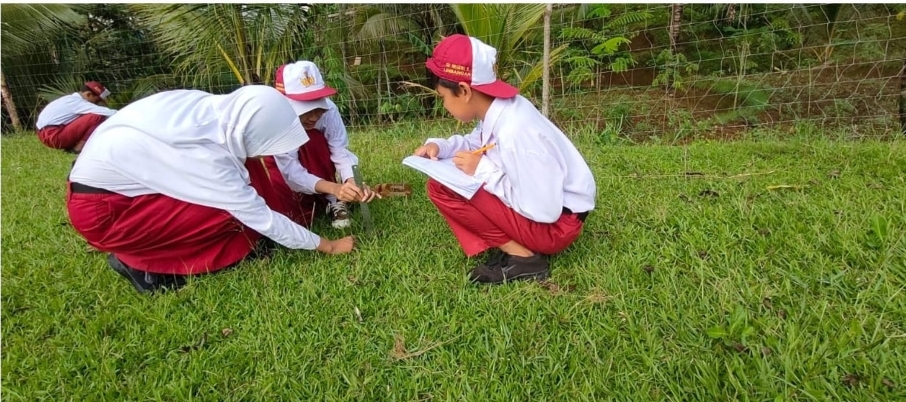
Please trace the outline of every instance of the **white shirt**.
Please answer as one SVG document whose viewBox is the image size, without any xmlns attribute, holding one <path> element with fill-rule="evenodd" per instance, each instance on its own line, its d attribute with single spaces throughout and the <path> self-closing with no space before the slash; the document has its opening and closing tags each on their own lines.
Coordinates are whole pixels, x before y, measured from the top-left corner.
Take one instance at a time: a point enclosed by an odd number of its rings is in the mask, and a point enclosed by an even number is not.
<svg viewBox="0 0 906 402">
<path fill-rule="evenodd" d="M 353 177 L 352 166 L 359 163 L 357 156 L 348 150 L 348 135 L 337 106 L 331 100 L 326 99 L 330 107 L 317 122 L 315 128 L 325 135 L 331 153 L 330 157 L 341 177 L 341 183 Z M 316 194 L 315 185 L 320 180 L 329 180 L 334 178 L 321 178 L 307 171 L 301 164 L 298 157 L 298 152 L 290 152 L 290 153 L 274 156 L 275 161 L 287 184 L 293 191 L 308 194 Z"/>
<path fill-rule="evenodd" d="M 151 194 L 163 194 L 182 201 L 224 210 L 245 225 L 284 246 L 295 249 L 316 249 L 320 242 L 320 237 L 281 214 L 271 210 L 253 188 L 243 162 L 247 157 L 283 153 L 300 146 L 308 139 L 295 113 L 279 92 L 267 86 L 246 86 L 229 95 L 213 95 L 199 91 L 176 90 L 156 94 L 131 104 L 100 125 L 77 159 L 70 174 L 70 181 L 107 190 L 130 197 Z"/>
<path fill-rule="evenodd" d="M 577 214 L 592 210 L 595 204 L 596 186 L 591 170 L 582 156 L 562 131 L 546 118 L 524 97 L 518 95 L 508 99 L 495 99 L 485 115 L 485 119 L 469 135 L 454 135 L 447 139 L 431 138 L 425 142 L 437 144 L 440 149 L 439 158 L 451 158 L 457 152 L 477 149 L 488 144 L 496 143 L 495 147 L 487 151 L 478 164 L 474 176 L 485 182 L 484 189 L 499 198 L 508 206 L 524 217 L 540 223 L 552 223 L 558 220 L 564 206 Z"/>
<path fill-rule="evenodd" d="M 87 114 L 94 114 L 108 116 L 115 114 L 116 110 L 93 104 L 84 99 L 80 93 L 76 92 L 68 95 L 63 96 L 49 103 L 41 112 L 38 117 L 36 124 L 37 129 L 40 130 L 48 126 L 59 125 L 65 125 L 70 123 L 82 115 Z"/>
</svg>

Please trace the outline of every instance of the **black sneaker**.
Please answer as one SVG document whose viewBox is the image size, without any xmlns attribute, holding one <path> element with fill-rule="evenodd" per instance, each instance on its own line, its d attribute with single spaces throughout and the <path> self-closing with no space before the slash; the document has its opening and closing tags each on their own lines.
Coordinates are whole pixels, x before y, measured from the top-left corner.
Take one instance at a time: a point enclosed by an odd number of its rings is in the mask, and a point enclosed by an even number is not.
<svg viewBox="0 0 906 402">
<path fill-rule="evenodd" d="M 179 275 L 173 275 L 157 274 L 139 270 L 129 267 L 117 258 L 112 253 L 108 255 L 107 261 L 112 269 L 131 282 L 138 292 L 146 294 L 159 290 L 175 290 L 185 285 L 185 276 Z"/>
<path fill-rule="evenodd" d="M 546 279 L 549 274 L 549 262 L 546 256 L 540 254 L 536 254 L 531 257 L 521 257 L 509 255 L 502 253 L 502 255 L 492 254 L 487 262 L 476 267 L 470 274 L 470 281 L 479 283 L 496 284 L 504 283 L 517 280 L 527 280 L 531 279 L 540 280 Z"/>
</svg>

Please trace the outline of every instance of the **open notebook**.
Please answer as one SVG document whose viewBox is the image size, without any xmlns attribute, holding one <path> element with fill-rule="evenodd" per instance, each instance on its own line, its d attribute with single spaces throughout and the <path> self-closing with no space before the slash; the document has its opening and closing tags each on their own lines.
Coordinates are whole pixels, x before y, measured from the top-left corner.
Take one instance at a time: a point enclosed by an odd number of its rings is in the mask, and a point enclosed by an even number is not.
<svg viewBox="0 0 906 402">
<path fill-rule="evenodd" d="M 403 159 L 402 163 L 423 173 L 436 180 L 448 188 L 470 200 L 481 187 L 483 183 L 473 177 L 468 175 L 463 172 L 453 164 L 452 159 L 440 159 L 436 161 L 430 159 L 417 156 L 410 156 Z"/>
</svg>

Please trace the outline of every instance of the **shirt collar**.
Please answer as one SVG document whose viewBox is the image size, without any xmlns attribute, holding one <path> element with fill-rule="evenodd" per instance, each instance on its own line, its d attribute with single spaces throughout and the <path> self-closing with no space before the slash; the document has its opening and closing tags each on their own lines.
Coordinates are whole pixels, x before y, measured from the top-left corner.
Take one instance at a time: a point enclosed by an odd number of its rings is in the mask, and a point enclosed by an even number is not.
<svg viewBox="0 0 906 402">
<path fill-rule="evenodd" d="M 512 98 L 505 99 L 499 98 L 495 98 L 485 115 L 485 119 L 481 123 L 482 136 L 484 140 L 491 137 L 497 123 L 501 116 L 503 111 L 509 106 L 515 103 L 516 96 Z"/>
</svg>

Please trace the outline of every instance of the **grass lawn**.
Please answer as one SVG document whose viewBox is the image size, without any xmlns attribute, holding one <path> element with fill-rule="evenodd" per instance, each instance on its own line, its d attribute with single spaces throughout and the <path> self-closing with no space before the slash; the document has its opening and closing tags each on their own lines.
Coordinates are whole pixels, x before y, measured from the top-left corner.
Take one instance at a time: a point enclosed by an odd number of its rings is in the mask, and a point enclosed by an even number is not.
<svg viewBox="0 0 906 402">
<path fill-rule="evenodd" d="M 64 182 L 74 156 L 44 148 L 33 135 L 2 138 L 2 400 L 213 400 L 561 401 L 572 400 L 821 400 L 862 401 L 905 400 L 906 390 L 906 142 L 753 139 L 734 143 L 697 142 L 686 146 L 599 146 L 584 134 L 575 140 L 597 175 L 598 204 L 577 244 L 554 260 L 551 282 L 479 287 L 468 284 L 465 275 L 479 259 L 466 259 L 424 192 L 425 177 L 399 163 L 426 136 L 445 136 L 450 124 L 352 131 L 351 148 L 359 154 L 366 183 L 409 181 L 416 190 L 412 198 L 379 200 L 370 205 L 378 230 L 361 238 L 357 252 L 333 258 L 313 252 L 280 250 L 269 259 L 247 263 L 227 272 L 196 279 L 180 292 L 143 297 L 106 265 L 104 254 L 86 252 L 85 244 L 67 223 Z M 342 234 L 320 220 L 314 231 L 333 237 Z"/>
</svg>

